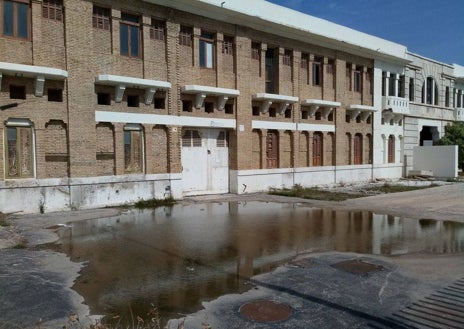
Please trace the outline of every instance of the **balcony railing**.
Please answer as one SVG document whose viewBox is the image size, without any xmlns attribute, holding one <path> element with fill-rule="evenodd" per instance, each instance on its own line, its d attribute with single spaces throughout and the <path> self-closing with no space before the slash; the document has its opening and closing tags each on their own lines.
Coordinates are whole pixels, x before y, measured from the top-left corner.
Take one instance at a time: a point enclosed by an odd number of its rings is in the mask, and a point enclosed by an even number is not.
<svg viewBox="0 0 464 329">
<path fill-rule="evenodd" d="M 398 114 L 408 114 L 410 113 L 409 108 L 409 100 L 405 98 L 392 96 L 383 96 L 382 101 L 382 109 L 386 110 L 387 109 L 391 109 L 393 113 Z"/>
</svg>

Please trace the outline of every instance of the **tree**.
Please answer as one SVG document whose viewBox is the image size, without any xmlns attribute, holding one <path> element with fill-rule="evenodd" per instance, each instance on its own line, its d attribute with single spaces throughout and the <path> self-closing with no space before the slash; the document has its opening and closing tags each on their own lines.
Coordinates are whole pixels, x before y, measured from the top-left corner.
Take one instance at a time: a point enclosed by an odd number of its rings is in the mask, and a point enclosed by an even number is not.
<svg viewBox="0 0 464 329">
<path fill-rule="evenodd" d="M 458 145 L 458 166 L 460 169 L 464 169 L 464 122 L 459 122 L 445 127 L 445 132 L 444 136 L 440 139 L 439 144 L 442 145 Z"/>
</svg>

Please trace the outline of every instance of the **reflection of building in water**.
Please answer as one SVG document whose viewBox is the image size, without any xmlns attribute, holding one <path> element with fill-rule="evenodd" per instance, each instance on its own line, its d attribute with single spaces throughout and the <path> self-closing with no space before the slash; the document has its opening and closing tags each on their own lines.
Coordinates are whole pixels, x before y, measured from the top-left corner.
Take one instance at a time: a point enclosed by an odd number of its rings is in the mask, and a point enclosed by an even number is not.
<svg viewBox="0 0 464 329">
<path fill-rule="evenodd" d="M 276 265 L 304 252 L 333 251 L 367 253 L 390 255 L 421 251 L 438 252 L 456 252 L 464 250 L 464 224 L 406 219 L 367 212 L 352 212 L 310 208 L 291 204 L 281 204 L 254 202 L 241 203 L 224 203 L 180 205 L 148 211 L 130 211 L 119 216 L 74 223 L 71 228 L 63 232 L 65 250 L 74 260 L 90 260 L 76 284 L 76 288 L 85 298 L 95 313 L 106 313 L 108 305 L 117 310 L 136 304 L 146 307 L 152 302 L 171 307 L 197 308 L 202 300 L 240 289 L 241 279 L 248 278 L 254 274 L 270 270 Z"/>
</svg>

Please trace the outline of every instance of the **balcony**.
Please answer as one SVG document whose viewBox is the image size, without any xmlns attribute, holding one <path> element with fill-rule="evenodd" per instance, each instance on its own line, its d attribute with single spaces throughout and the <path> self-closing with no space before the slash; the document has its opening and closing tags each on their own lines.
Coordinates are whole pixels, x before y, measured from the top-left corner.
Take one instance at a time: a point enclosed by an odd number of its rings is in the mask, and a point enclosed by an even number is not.
<svg viewBox="0 0 464 329">
<path fill-rule="evenodd" d="M 394 114 L 400 114 L 407 115 L 410 113 L 409 108 L 409 100 L 405 98 L 392 96 L 383 96 L 382 99 L 382 109 L 387 110 L 387 109 L 391 110 Z"/>
</svg>

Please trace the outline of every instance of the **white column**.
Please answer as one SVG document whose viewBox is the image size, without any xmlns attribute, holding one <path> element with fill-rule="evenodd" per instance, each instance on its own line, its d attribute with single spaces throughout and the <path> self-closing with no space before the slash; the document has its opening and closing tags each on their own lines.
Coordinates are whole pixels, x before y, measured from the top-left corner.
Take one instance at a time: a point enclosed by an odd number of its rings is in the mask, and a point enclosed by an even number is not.
<svg viewBox="0 0 464 329">
<path fill-rule="evenodd" d="M 390 86 L 389 84 L 390 72 L 387 71 L 385 75 L 385 96 L 390 96 L 389 93 Z"/>
<path fill-rule="evenodd" d="M 457 89 L 455 88 L 453 88 L 453 107 L 457 108 L 458 107 L 457 104 L 458 106 L 457 99 Z"/>
<path fill-rule="evenodd" d="M 394 80 L 395 78 L 394 85 L 394 96 L 397 97 L 398 97 L 399 80 L 399 74 L 394 74 Z"/>
</svg>

